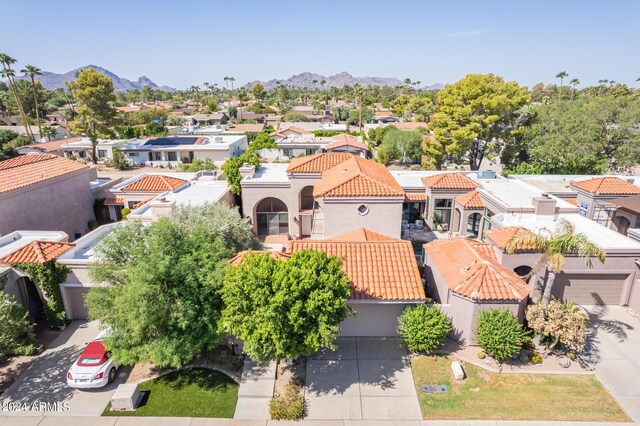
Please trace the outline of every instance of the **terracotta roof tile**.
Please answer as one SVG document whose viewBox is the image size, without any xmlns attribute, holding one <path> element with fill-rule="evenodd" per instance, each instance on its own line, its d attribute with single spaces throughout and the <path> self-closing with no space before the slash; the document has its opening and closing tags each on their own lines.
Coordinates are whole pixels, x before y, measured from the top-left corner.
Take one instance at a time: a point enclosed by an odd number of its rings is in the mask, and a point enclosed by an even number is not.
<svg viewBox="0 0 640 426">
<path fill-rule="evenodd" d="M 134 204 L 132 207 L 132 209 L 137 209 L 143 206 L 155 198 L 155 195 L 144 200 Z"/>
<path fill-rule="evenodd" d="M 342 152 L 335 152 L 333 153 L 323 153 L 300 157 L 292 159 L 286 171 L 289 173 L 320 173 L 332 168 L 338 164 L 343 162 L 350 158 L 353 154 Z"/>
<path fill-rule="evenodd" d="M 19 148 L 30 148 L 38 150 L 42 152 L 51 152 L 58 151 L 65 147 L 69 143 L 82 141 L 83 137 L 75 137 L 71 138 L 60 139 L 46 142 L 35 143 L 24 146 Z"/>
<path fill-rule="evenodd" d="M 424 193 L 406 193 L 405 196 L 405 201 L 422 202 L 426 202 L 426 194 Z"/>
<path fill-rule="evenodd" d="M 84 169 L 88 169 L 88 166 L 78 162 L 53 155 L 41 154 L 27 154 L 0 162 L 0 193 L 6 192 L 21 188 L 80 170 Z"/>
<path fill-rule="evenodd" d="M 300 135 L 307 134 L 312 134 L 312 132 L 307 131 L 303 129 L 293 126 L 284 129 L 280 129 L 270 134 L 270 136 L 278 136 L 282 138 L 286 138 L 285 132 L 289 131 Z"/>
<path fill-rule="evenodd" d="M 107 206 L 111 205 L 113 206 L 124 205 L 124 200 L 125 199 L 117 197 L 119 198 L 106 198 L 104 201 L 104 205 L 108 205 Z"/>
<path fill-rule="evenodd" d="M 575 205 L 573 206 L 578 206 L 578 204 L 577 199 L 562 199 L 565 201 L 570 204 Z"/>
<path fill-rule="evenodd" d="M 451 189 L 455 190 L 464 189 L 472 190 L 481 186 L 478 183 L 466 176 L 460 173 L 443 173 L 423 178 L 422 181 L 427 187 L 434 189 Z"/>
<path fill-rule="evenodd" d="M 155 192 L 174 191 L 188 182 L 185 180 L 168 176 L 158 175 L 147 175 L 140 179 L 120 189 L 124 192 Z"/>
<path fill-rule="evenodd" d="M 324 148 L 328 151 L 341 147 L 348 146 L 362 150 L 368 151 L 368 146 L 364 143 L 358 140 L 359 139 L 355 136 L 347 134 L 339 134 L 332 137 L 333 141 Z"/>
<path fill-rule="evenodd" d="M 486 230 L 483 235 L 503 251 L 505 251 L 508 244 L 515 236 L 524 234 L 525 233 L 529 233 L 532 231 L 516 226 L 512 227 L 501 228 Z M 518 250 L 520 251 L 531 250 L 533 247 L 519 247 Z"/>
<path fill-rule="evenodd" d="M 356 234 L 350 233 L 327 240 L 295 240 L 290 242 L 291 253 L 307 249 L 323 250 L 328 256 L 338 256 L 344 258 L 343 269 L 350 281 L 352 286 L 351 300 L 423 301 L 426 299 L 420 275 L 411 243 L 405 240 L 387 239 L 369 240 L 375 234 L 365 230 L 366 240 L 361 239 L 363 233 L 359 230 Z"/>
<path fill-rule="evenodd" d="M 601 177 L 577 182 L 573 182 L 569 185 L 595 195 L 629 195 L 640 194 L 640 188 L 624 180 L 617 177 Z"/>
<path fill-rule="evenodd" d="M 455 198 L 455 201 L 463 207 L 467 209 L 480 209 L 484 208 L 484 204 L 477 190 L 474 190 L 459 196 Z"/>
<path fill-rule="evenodd" d="M 10 264 L 23 263 L 44 263 L 53 260 L 73 247 L 73 243 L 56 242 L 46 241 L 35 241 L 16 250 L 0 259 L 0 263 Z"/>
<path fill-rule="evenodd" d="M 366 241 L 370 242 L 375 241 L 398 241 L 397 239 L 390 237 L 362 228 L 358 229 L 326 240 L 327 241 L 338 241 L 361 242 Z"/>
<path fill-rule="evenodd" d="M 260 254 L 267 253 L 274 259 L 279 260 L 284 260 L 289 259 L 291 255 L 290 253 L 273 251 L 261 250 L 257 250 L 253 251 L 249 250 L 250 251 L 242 251 L 238 253 L 229 260 L 230 265 L 238 265 L 243 263 L 246 255 L 250 253 L 256 254 Z"/>
<path fill-rule="evenodd" d="M 437 240 L 424 245 L 429 264 L 436 269 L 451 291 L 473 300 L 523 300 L 531 290 L 525 282 L 512 270 L 498 263 L 491 245 L 464 238 L 453 238 L 451 239 Z"/>
<path fill-rule="evenodd" d="M 404 191 L 383 164 L 352 155 L 349 159 L 324 172 L 321 180 L 314 185 L 313 196 L 318 197 L 322 196 L 327 197 L 376 197 L 405 196 Z"/>
</svg>

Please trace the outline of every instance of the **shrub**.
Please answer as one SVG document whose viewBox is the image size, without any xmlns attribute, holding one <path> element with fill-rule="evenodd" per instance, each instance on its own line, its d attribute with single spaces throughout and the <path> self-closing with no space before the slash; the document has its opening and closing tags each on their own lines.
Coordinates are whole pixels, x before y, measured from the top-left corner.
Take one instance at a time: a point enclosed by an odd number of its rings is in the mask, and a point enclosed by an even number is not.
<svg viewBox="0 0 640 426">
<path fill-rule="evenodd" d="M 529 361 L 534 364 L 541 364 L 542 362 L 542 357 L 539 353 L 535 352 L 532 352 L 528 357 Z"/>
<path fill-rule="evenodd" d="M 529 326 L 538 334 L 542 336 L 542 340 L 550 343 L 549 347 L 554 348 L 559 342 L 571 351 L 578 352 L 584 348 L 587 332 L 588 322 L 588 318 L 587 314 L 574 305 L 560 300 L 552 299 L 546 308 L 539 302 L 530 306 L 527 310 L 526 315 Z"/>
<path fill-rule="evenodd" d="M 105 165 L 115 168 L 119 170 L 125 170 L 129 168 L 129 164 L 127 159 L 120 149 L 114 147 L 112 158 L 105 161 Z"/>
<path fill-rule="evenodd" d="M 34 327 L 29 321 L 27 312 L 17 300 L 14 296 L 5 293 L 0 290 L 0 357 L 3 355 L 30 355 L 35 352 Z"/>
<path fill-rule="evenodd" d="M 127 220 L 127 218 L 128 214 L 132 211 L 128 208 L 126 207 L 121 210 L 121 214 L 122 220 Z"/>
<path fill-rule="evenodd" d="M 272 398 L 269 405 L 270 411 L 271 420 L 298 420 L 302 418 L 304 414 L 304 398 L 300 394 L 298 387 L 291 383 L 287 385 L 284 395 L 277 395 Z"/>
<path fill-rule="evenodd" d="M 428 353 L 433 351 L 443 344 L 447 335 L 451 330 L 451 321 L 438 307 L 422 304 L 414 307 L 409 307 L 405 309 L 398 319 L 399 325 L 399 333 L 403 340 L 406 347 L 413 352 L 423 352 Z"/>
<path fill-rule="evenodd" d="M 516 318 L 507 308 L 502 309 L 491 309 L 483 311 L 478 315 L 476 335 L 478 345 L 486 352 L 497 360 L 501 362 L 508 360 L 514 355 L 518 354 L 523 346 L 529 339 L 528 334 L 523 328 Z"/>
<path fill-rule="evenodd" d="M 97 228 L 98 226 L 98 221 L 95 219 L 91 219 L 88 223 L 87 225 L 90 230 L 93 230 Z"/>
</svg>

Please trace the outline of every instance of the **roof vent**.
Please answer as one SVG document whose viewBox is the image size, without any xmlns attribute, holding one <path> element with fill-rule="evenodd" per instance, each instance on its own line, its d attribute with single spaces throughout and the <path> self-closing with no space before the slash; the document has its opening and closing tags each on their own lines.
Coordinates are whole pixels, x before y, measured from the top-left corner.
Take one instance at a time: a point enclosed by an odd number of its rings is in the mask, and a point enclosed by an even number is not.
<svg viewBox="0 0 640 426">
<path fill-rule="evenodd" d="M 478 171 L 477 175 L 478 179 L 495 179 L 496 177 L 496 172 L 492 170 L 480 170 L 482 171 Z"/>
</svg>

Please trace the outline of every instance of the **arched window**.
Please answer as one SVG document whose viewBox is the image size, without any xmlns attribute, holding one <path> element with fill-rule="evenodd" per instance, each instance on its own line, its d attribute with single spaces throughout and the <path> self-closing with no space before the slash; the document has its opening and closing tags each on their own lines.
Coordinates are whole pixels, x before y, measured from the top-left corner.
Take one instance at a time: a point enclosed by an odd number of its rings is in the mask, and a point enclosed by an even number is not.
<svg viewBox="0 0 640 426">
<path fill-rule="evenodd" d="M 262 236 L 271 235 L 286 235 L 289 233 L 288 224 L 288 209 L 284 202 L 276 198 L 270 197 L 261 201 L 256 208 L 256 213 L 258 229 L 258 235 Z"/>
<path fill-rule="evenodd" d="M 300 193 L 300 210 L 313 210 L 315 205 L 315 200 L 313 196 L 313 186 L 307 186 L 302 189 Z"/>
</svg>

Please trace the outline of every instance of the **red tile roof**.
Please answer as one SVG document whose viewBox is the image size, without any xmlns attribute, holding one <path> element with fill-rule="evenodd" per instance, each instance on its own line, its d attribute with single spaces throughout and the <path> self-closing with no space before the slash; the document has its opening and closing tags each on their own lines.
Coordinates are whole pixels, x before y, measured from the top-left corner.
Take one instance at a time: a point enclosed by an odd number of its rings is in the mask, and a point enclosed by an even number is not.
<svg viewBox="0 0 640 426">
<path fill-rule="evenodd" d="M 335 237 L 329 240 L 295 240 L 290 242 L 291 253 L 307 249 L 323 250 L 328 256 L 338 256 L 344 258 L 343 269 L 352 284 L 352 300 L 418 301 L 424 301 L 426 298 L 412 245 L 409 241 L 392 239 L 381 236 L 376 237 L 369 231 L 356 231 L 355 235 L 351 233 Z M 362 239 L 365 234 L 366 240 Z"/>
<path fill-rule="evenodd" d="M 519 301 L 527 297 L 531 290 L 525 282 L 512 270 L 498 263 L 494 252 L 490 245 L 465 238 L 454 238 L 434 241 L 424 245 L 429 264 L 436 269 L 449 289 L 453 292 L 476 301 L 483 300 L 504 300 Z"/>
<path fill-rule="evenodd" d="M 359 139 L 355 136 L 347 134 L 339 134 L 332 137 L 333 141 L 325 147 L 325 150 L 330 151 L 337 148 L 348 146 L 365 151 L 368 151 L 368 148 L 366 144 L 358 140 Z"/>
<path fill-rule="evenodd" d="M 132 207 L 132 209 L 137 209 L 143 206 L 155 198 L 154 196 L 153 196 L 134 204 Z"/>
<path fill-rule="evenodd" d="M 624 180 L 617 177 L 604 177 L 600 178 L 596 178 L 577 182 L 573 182 L 569 185 L 595 195 L 631 195 L 640 194 L 640 188 Z"/>
<path fill-rule="evenodd" d="M 575 206 L 579 206 L 578 205 L 577 199 L 563 199 L 563 201 L 567 201 L 566 202 Z"/>
<path fill-rule="evenodd" d="M 484 209 L 484 204 L 477 190 L 474 190 L 459 196 L 455 198 L 455 201 L 463 207 L 467 209 Z"/>
<path fill-rule="evenodd" d="M 268 253 L 273 259 L 278 260 L 284 260 L 289 259 L 291 255 L 290 253 L 262 250 L 257 250 L 253 251 L 249 250 L 250 251 L 242 251 L 238 253 L 228 261 L 232 265 L 238 265 L 243 263 L 246 255 L 250 253 L 259 254 Z"/>
<path fill-rule="evenodd" d="M 0 161 L 0 193 L 7 192 L 41 182 L 84 169 L 88 169 L 88 166 L 78 162 L 53 155 L 41 154 L 27 154 L 3 161 Z"/>
<path fill-rule="evenodd" d="M 312 132 L 307 131 L 303 129 L 293 126 L 284 129 L 280 129 L 276 131 L 271 133 L 270 136 L 278 136 L 282 138 L 286 138 L 285 132 L 289 131 L 300 135 L 307 134 L 312 134 Z"/>
<path fill-rule="evenodd" d="M 519 236 L 526 233 L 532 232 L 522 227 L 513 226 L 513 227 L 500 228 L 488 230 L 484 231 L 484 236 L 488 239 L 503 251 L 506 251 L 507 246 L 512 239 L 516 236 Z M 518 251 L 532 250 L 532 247 L 518 247 Z"/>
<path fill-rule="evenodd" d="M 476 182 L 468 177 L 460 173 L 442 173 L 423 178 L 422 181 L 426 186 L 432 189 L 449 189 L 456 190 L 465 189 L 472 190 L 478 188 L 480 185 Z"/>
<path fill-rule="evenodd" d="M 147 175 L 140 179 L 120 189 L 125 192 L 155 192 L 174 191 L 188 182 L 185 180 L 168 176 L 158 175 Z"/>
<path fill-rule="evenodd" d="M 341 241 L 362 242 L 385 241 L 398 241 L 397 239 L 390 237 L 386 236 L 382 234 L 371 231 L 364 228 L 359 228 L 359 229 L 340 235 L 336 237 L 325 240 L 326 241 Z"/>
<path fill-rule="evenodd" d="M 321 180 L 314 185 L 313 197 L 384 197 L 405 196 L 404 191 L 385 166 L 377 162 L 352 155 L 349 159 L 324 172 Z"/>
<path fill-rule="evenodd" d="M 16 250 L 0 259 L 0 263 L 8 264 L 27 263 L 45 263 L 50 261 L 61 255 L 73 247 L 73 243 L 56 242 L 46 241 L 35 241 Z"/>
<path fill-rule="evenodd" d="M 323 153 L 294 158 L 291 161 L 286 171 L 289 173 L 320 173 L 332 168 L 338 164 L 343 162 L 350 158 L 353 154 L 342 152 L 335 152 L 333 153 Z"/>
<path fill-rule="evenodd" d="M 426 194 L 424 193 L 406 193 L 405 196 L 405 201 L 422 202 L 426 202 Z"/>
<path fill-rule="evenodd" d="M 104 201 L 104 205 L 108 205 L 107 206 L 111 205 L 115 206 L 120 205 L 124 205 L 124 200 L 125 199 L 117 197 L 119 198 L 106 198 Z"/>
<path fill-rule="evenodd" d="M 58 151 L 65 147 L 69 143 L 81 141 L 84 138 L 80 137 L 69 138 L 61 139 L 45 142 L 30 144 L 19 148 L 29 148 L 38 150 L 42 152 L 51 152 Z"/>
</svg>

